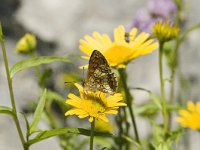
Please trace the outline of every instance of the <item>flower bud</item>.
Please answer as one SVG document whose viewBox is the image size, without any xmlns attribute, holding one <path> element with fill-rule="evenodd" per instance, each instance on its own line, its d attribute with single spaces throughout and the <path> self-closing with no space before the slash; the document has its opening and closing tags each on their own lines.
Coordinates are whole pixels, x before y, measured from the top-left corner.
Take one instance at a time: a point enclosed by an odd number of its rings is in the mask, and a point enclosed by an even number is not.
<svg viewBox="0 0 200 150">
<path fill-rule="evenodd" d="M 173 39 L 177 37 L 179 33 L 179 28 L 172 23 L 168 21 L 159 21 L 155 23 L 152 30 L 153 35 L 161 42 L 165 42 Z"/>
<path fill-rule="evenodd" d="M 35 50 L 37 44 L 36 37 L 32 34 L 28 33 L 24 35 L 18 42 L 15 49 L 15 52 L 20 53 L 28 53 L 34 50 Z"/>
</svg>

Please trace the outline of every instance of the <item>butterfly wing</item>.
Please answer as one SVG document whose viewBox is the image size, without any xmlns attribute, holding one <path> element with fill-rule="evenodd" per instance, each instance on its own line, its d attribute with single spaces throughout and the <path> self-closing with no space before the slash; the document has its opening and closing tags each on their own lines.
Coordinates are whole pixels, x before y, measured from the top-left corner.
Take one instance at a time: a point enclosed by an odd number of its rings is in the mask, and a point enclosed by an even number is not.
<svg viewBox="0 0 200 150">
<path fill-rule="evenodd" d="M 91 56 L 89 61 L 89 65 L 88 69 L 87 78 L 85 82 L 84 86 L 86 90 L 88 89 L 92 91 L 100 91 L 106 93 L 112 94 L 115 92 L 116 92 L 117 87 L 117 83 L 116 78 L 109 65 L 108 64 L 107 60 L 105 58 L 99 51 L 95 50 L 94 50 Z"/>
<path fill-rule="evenodd" d="M 104 56 L 97 50 L 96 51 L 95 49 L 91 55 L 89 62 L 88 72 L 87 75 L 87 79 L 89 78 L 94 74 L 95 70 L 99 68 L 99 66 L 104 65 L 106 66 L 104 67 L 109 67 L 108 63 Z"/>
</svg>

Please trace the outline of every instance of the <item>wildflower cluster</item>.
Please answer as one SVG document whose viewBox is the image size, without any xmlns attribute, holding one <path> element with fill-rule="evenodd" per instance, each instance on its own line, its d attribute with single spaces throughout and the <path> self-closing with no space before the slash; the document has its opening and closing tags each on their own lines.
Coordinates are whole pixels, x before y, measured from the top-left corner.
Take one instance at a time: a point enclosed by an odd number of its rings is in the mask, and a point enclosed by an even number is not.
<svg viewBox="0 0 200 150">
<path fill-rule="evenodd" d="M 126 150 L 138 148 L 139 149 L 146 149 L 167 150 L 172 149 L 172 145 L 183 135 L 183 128 L 188 128 L 196 131 L 200 131 L 200 102 L 195 102 L 189 101 L 186 108 L 182 108 L 183 101 L 176 96 L 181 94 L 182 87 L 177 87 L 177 92 L 175 95 L 175 81 L 180 62 L 179 61 L 179 50 L 181 44 L 190 32 L 200 27 L 200 23 L 184 32 L 181 25 L 183 21 L 180 15 L 182 0 L 152 0 L 148 2 L 148 10 L 144 12 L 142 17 L 135 19 L 130 29 L 126 30 L 124 26 L 120 25 L 113 30 L 113 36 L 106 35 L 95 31 L 90 35 L 85 35 L 79 42 L 79 48 L 84 54 L 83 59 L 89 60 L 89 63 L 83 67 L 88 69 L 86 78 L 82 79 L 75 70 L 65 69 L 66 75 L 63 75 L 66 81 L 61 80 L 61 84 L 74 82 L 71 87 L 66 86 L 67 90 L 67 98 L 62 96 L 47 83 L 48 79 L 52 76 L 53 72 L 51 68 L 40 67 L 40 65 L 53 63 L 58 61 L 72 64 L 73 60 L 69 58 L 57 56 L 41 56 L 36 52 L 37 44 L 36 36 L 29 33 L 25 34 L 16 44 L 15 52 L 20 55 L 26 53 L 26 59 L 18 62 L 9 68 L 8 61 L 1 24 L 0 25 L 0 43 L 2 48 L 3 58 L 5 66 L 11 106 L 4 106 L 0 105 L 0 113 L 12 116 L 22 145 L 24 150 L 28 150 L 31 145 L 54 136 L 59 136 L 60 146 L 63 150 L 70 149 L 85 149 L 86 147 L 93 150 L 94 145 L 94 140 L 99 140 L 100 149 L 113 149 Z M 19 114 L 16 107 L 12 79 L 19 71 L 34 67 L 37 78 L 40 96 L 38 101 L 29 109 L 34 111 L 33 117 L 29 120 L 29 115 L 23 113 L 26 124 L 25 132 L 22 130 L 22 126 L 19 120 Z M 130 62 L 142 56 L 153 53 L 158 48 L 158 53 L 154 54 L 158 55 L 158 67 L 154 67 L 159 70 L 160 93 L 141 87 L 133 87 L 129 81 L 129 73 L 126 68 L 131 67 Z M 138 116 L 149 121 L 152 129 L 148 136 L 140 138 L 142 130 L 138 126 Z M 134 98 L 132 90 L 140 90 L 149 94 L 148 102 L 137 105 L 138 97 Z M 72 114 L 82 120 L 87 119 L 86 123 L 91 125 L 89 129 L 71 121 Z M 49 127 L 47 130 L 39 129 L 38 125 L 43 116 Z M 87 146 L 88 141 L 73 135 L 78 134 L 91 137 Z M 148 68 L 143 68 L 145 77 L 148 73 Z M 168 68 L 163 65 L 165 60 L 168 62 Z M 173 115 L 177 113 L 180 115 L 175 119 Z M 176 24 L 168 20 L 174 20 L 176 17 Z M 170 75 L 165 74 L 164 67 Z M 182 81 L 178 81 L 179 85 L 183 85 Z M 170 86 L 164 86 L 167 81 Z M 82 80 L 82 85 L 77 83 Z M 54 106 L 59 109 L 53 110 Z M 172 127 L 178 122 L 180 126 L 177 125 Z M 160 121 L 157 123 L 157 116 Z M 98 135 L 100 138 L 93 138 Z M 167 59 L 163 59 L 164 55 Z M 134 74 L 138 74 L 135 70 Z"/>
</svg>

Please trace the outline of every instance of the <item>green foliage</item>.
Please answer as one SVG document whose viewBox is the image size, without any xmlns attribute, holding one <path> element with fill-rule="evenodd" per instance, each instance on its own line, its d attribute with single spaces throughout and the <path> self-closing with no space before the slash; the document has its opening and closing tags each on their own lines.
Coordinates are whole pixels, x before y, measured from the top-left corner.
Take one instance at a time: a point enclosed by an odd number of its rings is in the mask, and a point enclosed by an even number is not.
<svg viewBox="0 0 200 150">
<path fill-rule="evenodd" d="M 42 64 L 47 64 L 55 62 L 65 62 L 69 63 L 70 61 L 69 59 L 61 57 L 51 56 L 43 56 L 39 57 L 29 58 L 16 63 L 10 70 L 10 75 L 12 79 L 17 72 L 18 74 L 18 72 L 29 68 L 38 66 Z"/>
<path fill-rule="evenodd" d="M 1 22 L 0 20 L 0 41 L 4 40 L 3 39 L 3 35 Z"/>
<path fill-rule="evenodd" d="M 0 113 L 9 115 L 13 116 L 14 115 L 12 109 L 10 107 L 4 106 L 0 106 Z"/>
<path fill-rule="evenodd" d="M 41 77 L 40 78 L 39 84 L 42 88 L 43 85 L 45 88 L 45 84 L 48 79 L 52 76 L 53 72 L 51 68 L 46 68 L 48 69 L 45 69 Z"/>
<path fill-rule="evenodd" d="M 31 124 L 30 125 L 30 133 L 32 133 L 38 130 L 36 129 L 41 117 L 44 107 L 45 107 L 46 97 L 47 90 L 45 89 L 43 92 L 42 96 L 40 98 L 39 102 L 35 111 L 34 114 L 33 120 Z"/>
<path fill-rule="evenodd" d="M 104 138 L 100 137 L 95 137 L 94 139 L 97 146 L 96 146 L 98 149 L 109 150 L 112 146 L 113 145 L 112 140 L 111 138 L 107 138 L 103 137 Z"/>
<path fill-rule="evenodd" d="M 177 54 L 175 49 L 174 46 L 174 42 L 172 41 L 165 43 L 164 48 L 164 53 L 166 58 L 167 64 L 170 69 L 175 69 L 177 64 L 176 55 Z"/>
<path fill-rule="evenodd" d="M 88 142 L 88 136 L 91 136 L 91 130 L 80 128 L 69 128 L 71 122 L 64 118 L 64 114 L 70 107 L 65 102 L 65 97 L 63 98 L 54 88 L 48 87 L 46 83 L 53 74 L 52 68 L 40 68 L 41 65 L 57 62 L 71 63 L 71 59 L 66 58 L 58 56 L 37 56 L 36 50 L 33 54 L 29 53 L 30 58 L 18 62 L 12 66 L 9 73 L 9 70 L 5 46 L 1 23 L 0 21 L 0 40 L 3 52 L 4 63 L 5 63 L 11 101 L 12 107 L 0 106 L 0 114 L 4 114 L 12 116 L 15 124 L 22 144 L 25 150 L 28 150 L 29 146 L 52 137 L 57 136 L 63 150 L 78 150 L 83 148 Z M 133 146 L 138 149 L 147 148 L 151 150 L 169 150 L 176 146 L 183 135 L 183 129 L 179 128 L 172 130 L 164 127 L 155 122 L 155 118 L 159 115 L 156 114 L 162 114 L 163 123 L 165 126 L 165 121 L 164 117 L 166 108 L 166 115 L 167 121 L 172 122 L 171 118 L 167 118 L 172 112 L 180 109 L 179 104 L 176 104 L 172 101 L 177 99 L 171 95 L 166 98 L 161 97 L 162 94 L 155 94 L 154 92 L 141 88 L 137 88 L 149 93 L 149 101 L 141 104 L 132 106 L 134 98 L 130 92 L 131 88 L 128 87 L 128 77 L 129 75 L 124 68 L 120 68 L 118 71 L 120 77 L 119 86 L 120 91 L 123 91 L 128 107 L 120 111 L 116 123 L 116 129 L 118 129 L 118 134 L 114 135 L 109 133 L 99 132 L 94 132 L 95 140 L 95 144 L 100 146 L 100 149 L 132 149 Z M 12 86 L 12 79 L 18 72 L 35 67 L 38 78 L 38 86 L 43 90 L 37 105 L 34 106 L 34 113 L 33 120 L 30 122 L 27 114 L 23 114 L 26 125 L 26 138 L 24 138 L 15 104 L 14 96 Z M 163 48 L 168 67 L 171 74 L 170 81 L 170 85 L 173 85 L 176 70 L 179 66 L 178 57 L 179 47 L 192 32 L 200 28 L 200 22 L 186 30 L 181 29 L 182 34 L 179 34 L 173 41 L 162 43 L 164 47 Z M 148 136 L 141 140 L 137 134 L 137 118 L 135 121 L 135 116 L 139 116 L 151 122 L 153 131 Z M 65 70 L 65 81 L 76 82 L 82 80 L 76 71 L 70 72 L 69 70 Z M 178 12 L 176 21 L 180 28 L 182 23 L 183 0 L 174 0 L 177 6 Z M 37 127 L 42 118 L 45 120 L 49 126 L 49 130 L 41 130 Z M 183 88 L 189 87 L 188 84 L 184 78 L 179 77 L 180 82 L 182 83 L 181 92 L 184 92 Z M 86 136 L 85 140 L 80 141 L 79 136 L 73 136 L 78 135 Z M 164 86 L 165 81 L 161 87 L 165 93 L 167 86 Z M 129 134 L 130 129 L 134 130 L 134 135 Z M 36 45 L 32 47 L 35 51 Z M 170 92 L 174 90 L 171 86 Z M 59 109 L 51 109 L 55 107 Z M 76 54 L 74 56 L 79 57 Z M 163 76 L 162 72 L 160 76 Z M 116 140 L 114 145 L 114 140 Z"/>
<path fill-rule="evenodd" d="M 153 101 L 157 107 L 158 108 L 161 110 L 162 108 L 161 101 L 161 97 L 158 95 L 154 93 L 150 93 L 150 97 Z"/>
<path fill-rule="evenodd" d="M 180 138 L 183 133 L 183 132 L 181 128 L 175 129 L 177 130 L 165 132 L 164 128 L 163 127 L 163 126 L 157 124 L 153 121 L 152 120 L 153 130 L 153 143 L 152 143 L 154 148 L 156 149 L 154 150 L 170 150 L 172 148 L 172 144 L 174 144 L 174 142 L 178 143 Z"/>
<path fill-rule="evenodd" d="M 184 33 L 179 39 L 179 43 L 182 43 L 190 34 L 192 32 L 198 29 L 200 29 L 200 23 L 198 23 L 194 25 L 184 32 Z"/>
<path fill-rule="evenodd" d="M 61 129 L 57 128 L 59 129 L 47 130 L 43 131 L 39 132 L 39 133 L 36 137 L 32 139 L 27 142 L 28 145 L 32 145 L 33 144 L 41 141 L 51 137 L 59 135 L 68 133 L 73 134 L 78 134 L 88 136 L 90 136 L 90 130 L 79 128 L 59 128 Z M 108 133 L 95 132 L 94 135 L 96 136 L 111 137 L 112 137 L 112 134 Z"/>
<path fill-rule="evenodd" d="M 152 117 L 156 115 L 159 110 L 158 106 L 157 105 L 156 106 L 154 102 L 150 101 L 151 102 L 146 102 L 141 104 L 134 107 L 134 110 L 135 114 L 142 115 L 140 116 L 147 117 L 151 117 L 152 115 Z"/>
</svg>

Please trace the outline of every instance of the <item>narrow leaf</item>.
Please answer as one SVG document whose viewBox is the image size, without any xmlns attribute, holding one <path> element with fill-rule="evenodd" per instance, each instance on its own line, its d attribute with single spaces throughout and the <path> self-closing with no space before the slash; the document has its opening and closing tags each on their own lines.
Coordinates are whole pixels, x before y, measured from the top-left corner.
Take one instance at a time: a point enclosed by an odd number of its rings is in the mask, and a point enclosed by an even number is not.
<svg viewBox="0 0 200 150">
<path fill-rule="evenodd" d="M 12 108 L 5 106 L 0 106 L 0 113 L 7 114 L 13 116 L 14 115 L 12 109 Z"/>
<path fill-rule="evenodd" d="M 156 114 L 158 111 L 159 110 L 160 110 L 156 104 L 155 106 L 155 103 L 151 101 L 150 102 L 146 102 L 142 104 L 135 106 L 134 107 L 134 113 L 139 115 L 148 117 L 156 115 Z"/>
<path fill-rule="evenodd" d="M 28 120 L 25 113 L 21 113 L 23 116 L 26 123 L 26 128 L 27 130 L 26 133 L 27 138 L 29 135 L 30 128 Z"/>
<path fill-rule="evenodd" d="M 138 149 L 142 149 L 141 145 L 135 140 L 128 136 L 123 135 L 123 138 L 129 142 L 135 144 L 136 145 Z"/>
<path fill-rule="evenodd" d="M 70 60 L 66 58 L 53 56 L 41 56 L 43 57 L 38 57 L 26 59 L 18 62 L 11 68 L 10 73 L 11 78 L 13 78 L 15 74 L 19 72 L 20 71 L 24 70 L 28 68 L 38 66 L 42 64 L 48 64 L 54 62 L 70 62 Z"/>
<path fill-rule="evenodd" d="M 79 128 L 59 128 L 61 129 L 56 129 L 43 131 L 38 134 L 34 139 L 28 141 L 27 143 L 28 145 L 32 145 L 33 144 L 41 141 L 51 137 L 63 134 L 70 133 L 83 135 L 88 136 L 90 136 L 90 130 Z M 95 132 L 94 135 L 96 136 L 111 137 L 112 137 L 112 134 L 108 133 Z"/>
<path fill-rule="evenodd" d="M 3 38 L 2 37 L 3 35 L 1 22 L 0 20 L 0 40 L 1 42 Z"/>
<path fill-rule="evenodd" d="M 161 98 L 160 96 L 153 93 L 151 93 L 150 96 L 153 101 L 157 106 L 160 110 L 162 109 Z"/>
<path fill-rule="evenodd" d="M 40 98 L 39 102 L 35 111 L 34 114 L 33 120 L 30 126 L 30 133 L 34 132 L 35 131 L 37 126 L 39 122 L 44 108 L 46 100 L 46 96 L 47 90 L 45 89 L 41 97 Z"/>
<path fill-rule="evenodd" d="M 200 23 L 199 23 L 197 24 L 196 24 L 191 27 L 180 37 L 179 41 L 180 43 L 183 42 L 188 35 L 195 30 L 200 29 Z"/>
</svg>

